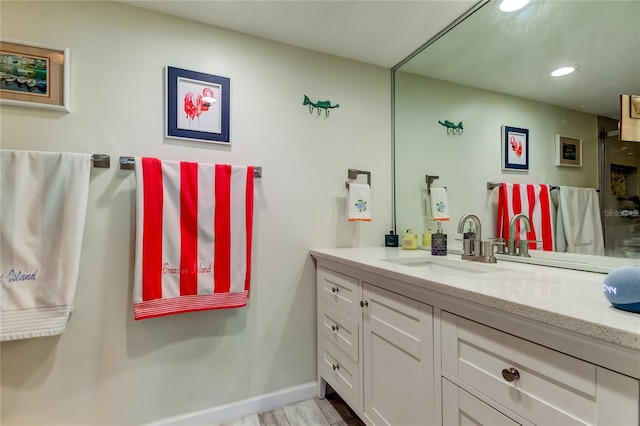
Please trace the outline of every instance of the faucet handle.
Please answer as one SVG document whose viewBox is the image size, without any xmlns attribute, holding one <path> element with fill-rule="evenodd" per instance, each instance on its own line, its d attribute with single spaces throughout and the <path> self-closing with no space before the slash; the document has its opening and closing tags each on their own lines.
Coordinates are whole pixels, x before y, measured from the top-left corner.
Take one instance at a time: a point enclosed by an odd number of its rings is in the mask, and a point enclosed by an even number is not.
<svg viewBox="0 0 640 426">
<path fill-rule="evenodd" d="M 538 243 L 542 241 L 536 240 L 520 240 L 519 245 L 519 255 L 522 256 L 526 257 L 530 257 L 528 245 L 530 243 Z"/>
<path fill-rule="evenodd" d="M 490 237 L 486 239 L 486 240 L 494 242 L 494 244 L 499 245 L 504 245 L 505 243 L 505 239 L 500 237 Z"/>
<path fill-rule="evenodd" d="M 507 253 L 506 252 L 506 246 L 507 246 L 506 242 L 504 238 L 490 238 L 486 239 L 489 240 L 493 242 L 494 246 L 498 247 L 496 253 L 503 254 Z"/>
<path fill-rule="evenodd" d="M 490 241 L 483 241 L 482 243 L 483 261 L 486 263 L 494 263 L 498 262 L 494 255 L 494 248 L 496 247 L 497 243 L 498 242 Z"/>
</svg>

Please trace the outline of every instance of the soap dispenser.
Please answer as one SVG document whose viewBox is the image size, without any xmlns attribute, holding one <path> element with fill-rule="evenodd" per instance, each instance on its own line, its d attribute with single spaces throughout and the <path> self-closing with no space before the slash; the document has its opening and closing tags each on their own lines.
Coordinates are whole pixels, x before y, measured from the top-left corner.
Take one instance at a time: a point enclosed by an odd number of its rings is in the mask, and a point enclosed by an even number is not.
<svg viewBox="0 0 640 426">
<path fill-rule="evenodd" d="M 402 241 L 402 247 L 403 249 L 412 250 L 416 250 L 418 247 L 418 242 L 417 235 L 412 232 L 412 229 L 408 229 L 405 235 L 403 236 Z"/>
<path fill-rule="evenodd" d="M 422 247 L 425 248 L 429 248 L 431 247 L 432 233 L 432 228 L 428 227 L 425 232 L 422 236 Z"/>
<path fill-rule="evenodd" d="M 398 247 L 398 235 L 393 232 L 395 231 L 391 230 L 388 232 L 390 233 L 385 235 L 385 247 Z"/>
<path fill-rule="evenodd" d="M 443 233 L 441 226 L 441 222 L 438 221 L 438 226 L 435 234 L 432 234 L 431 249 L 431 254 L 434 255 L 443 256 L 447 255 L 447 235 Z"/>
</svg>

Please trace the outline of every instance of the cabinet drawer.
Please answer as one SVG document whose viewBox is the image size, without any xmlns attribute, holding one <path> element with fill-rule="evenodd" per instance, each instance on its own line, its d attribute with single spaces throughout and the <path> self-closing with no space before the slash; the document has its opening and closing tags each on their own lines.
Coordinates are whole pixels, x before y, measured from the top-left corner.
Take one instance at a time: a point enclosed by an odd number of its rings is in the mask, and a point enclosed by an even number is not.
<svg viewBox="0 0 640 426">
<path fill-rule="evenodd" d="M 318 284 L 318 298 L 341 311 L 357 319 L 360 307 L 358 306 L 359 298 L 358 291 L 359 287 L 357 279 L 320 267 L 317 274 Z"/>
<path fill-rule="evenodd" d="M 520 424 L 511 419 L 478 399 L 449 381 L 443 378 L 442 385 L 443 424 L 448 426 L 467 425 L 515 426 Z"/>
<path fill-rule="evenodd" d="M 353 409 L 357 411 L 361 409 L 360 376 L 359 367 L 323 336 L 318 337 L 318 367 L 319 373 L 326 381 L 349 405 Z"/>
<path fill-rule="evenodd" d="M 359 360 L 358 345 L 359 339 L 358 324 L 344 315 L 323 302 L 318 303 L 318 325 L 320 333 L 326 337 L 330 341 L 347 354 L 356 364 Z"/>
<path fill-rule="evenodd" d="M 637 399 L 629 404 L 626 392 L 631 392 L 631 399 L 638 396 L 638 384 L 637 380 L 598 367 L 594 365 L 528 341 L 443 311 L 442 322 L 442 370 L 509 409 L 536 424 L 598 424 L 605 420 L 609 425 L 618 422 L 617 417 L 623 424 L 625 415 L 628 420 L 638 418 L 638 408 Z M 515 369 L 520 377 L 503 377 L 503 371 Z M 603 383 L 616 383 L 613 390 Z M 613 407 L 626 412 L 622 417 Z"/>
</svg>

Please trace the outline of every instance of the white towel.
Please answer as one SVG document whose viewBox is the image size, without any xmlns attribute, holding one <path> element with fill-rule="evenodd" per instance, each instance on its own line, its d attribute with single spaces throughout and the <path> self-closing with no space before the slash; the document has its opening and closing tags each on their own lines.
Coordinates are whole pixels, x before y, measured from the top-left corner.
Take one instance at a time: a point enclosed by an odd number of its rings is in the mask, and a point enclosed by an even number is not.
<svg viewBox="0 0 640 426">
<path fill-rule="evenodd" d="M 0 341 L 55 335 L 64 332 L 73 304 L 78 276 L 81 248 L 87 205 L 91 163 L 91 154 L 59 153 L 1 150 L 0 155 L 1 189 L 0 196 L 0 280 L 1 284 Z"/>
<path fill-rule="evenodd" d="M 254 182 L 253 167 L 170 161 L 136 157 L 136 246 L 133 297 L 135 320 L 194 311 L 244 307 L 248 301 L 250 288 Z"/>
<path fill-rule="evenodd" d="M 558 225 L 556 234 L 556 251 L 566 251 L 572 253 L 596 255 L 604 255 L 604 243 L 600 213 L 598 194 L 594 188 L 579 188 L 560 186 L 557 221 Z"/>
<path fill-rule="evenodd" d="M 449 207 L 447 192 L 446 188 L 434 188 L 430 188 L 431 210 L 433 220 L 440 221 L 445 221 L 450 220 Z"/>
<path fill-rule="evenodd" d="M 367 184 L 349 183 L 348 193 L 347 208 L 348 220 L 349 222 L 360 221 L 370 222 L 372 220 L 371 207 L 371 195 L 370 186 Z"/>
</svg>

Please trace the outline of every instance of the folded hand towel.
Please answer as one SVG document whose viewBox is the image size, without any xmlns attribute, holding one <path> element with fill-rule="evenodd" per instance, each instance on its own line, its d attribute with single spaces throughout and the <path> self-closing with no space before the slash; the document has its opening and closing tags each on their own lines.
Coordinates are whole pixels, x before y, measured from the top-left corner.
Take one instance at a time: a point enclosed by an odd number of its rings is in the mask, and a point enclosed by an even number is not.
<svg viewBox="0 0 640 426">
<path fill-rule="evenodd" d="M 21 339 L 61 334 L 65 331 L 70 312 L 72 311 L 79 270 L 80 257 L 88 196 L 91 162 L 90 154 L 63 153 L 1 150 L 0 155 L 1 185 L 0 190 L 1 219 L 0 224 L 0 282 L 1 288 L 0 341 Z"/>
<path fill-rule="evenodd" d="M 434 188 L 430 188 L 431 211 L 433 220 L 440 221 L 445 221 L 450 220 L 448 199 L 447 192 L 446 188 Z"/>
<path fill-rule="evenodd" d="M 604 255 L 604 242 L 600 214 L 598 194 L 594 188 L 577 188 L 561 186 L 560 189 L 558 209 L 558 220 L 563 225 L 558 231 L 564 231 L 564 235 L 559 233 L 557 238 L 561 241 L 557 250 L 564 249 L 571 253 L 598 255 Z"/>
<path fill-rule="evenodd" d="M 520 184 L 502 183 L 499 190 L 499 195 L 497 217 L 497 236 L 506 240 L 514 237 L 516 241 L 524 240 L 541 241 L 537 243 L 529 243 L 529 248 L 547 251 L 554 251 L 552 207 L 548 185 Z M 509 235 L 510 220 L 519 213 L 525 214 L 530 219 L 530 231 L 526 233 L 521 221 L 516 222 L 515 236 Z"/>
<path fill-rule="evenodd" d="M 137 157 L 136 161 L 136 246 L 133 301 L 135 320 L 194 311 L 227 308 L 235 308 L 245 306 L 249 297 L 253 214 L 253 167 L 180 162 Z"/>
<path fill-rule="evenodd" d="M 350 183 L 349 182 L 347 206 L 348 222 L 357 221 L 364 221 L 368 222 L 372 220 L 371 209 L 371 198 L 370 187 L 368 184 Z"/>
</svg>

